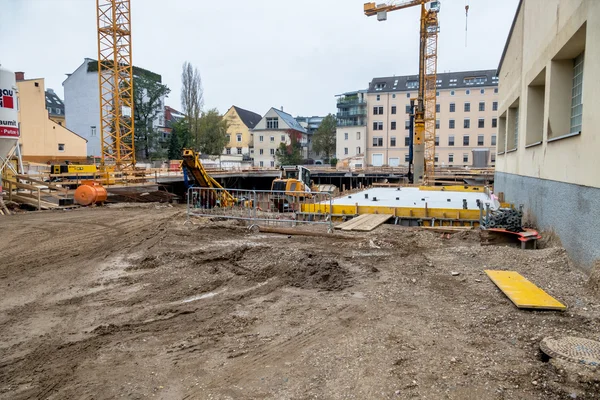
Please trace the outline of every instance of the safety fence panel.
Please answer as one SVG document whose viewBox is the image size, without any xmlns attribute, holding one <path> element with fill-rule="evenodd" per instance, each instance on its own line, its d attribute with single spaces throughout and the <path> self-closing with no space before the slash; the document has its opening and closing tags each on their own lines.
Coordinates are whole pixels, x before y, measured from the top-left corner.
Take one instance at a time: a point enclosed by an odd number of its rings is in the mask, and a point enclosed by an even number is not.
<svg viewBox="0 0 600 400">
<path fill-rule="evenodd" d="M 333 224 L 331 216 L 332 204 L 332 197 L 331 193 L 316 192 L 269 191 L 251 190 L 191 187 L 187 193 L 187 209 L 188 217 L 192 216 L 215 217 L 248 221 L 252 224 L 284 225 L 293 226 L 300 224 L 318 224 L 326 226 L 328 230 L 333 231 Z"/>
</svg>

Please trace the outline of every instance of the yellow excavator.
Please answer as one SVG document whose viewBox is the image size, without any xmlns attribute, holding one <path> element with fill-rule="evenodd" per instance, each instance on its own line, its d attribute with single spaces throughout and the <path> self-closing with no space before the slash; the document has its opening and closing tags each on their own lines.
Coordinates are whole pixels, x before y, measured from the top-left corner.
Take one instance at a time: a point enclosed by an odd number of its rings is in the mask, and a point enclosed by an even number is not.
<svg viewBox="0 0 600 400">
<path fill-rule="evenodd" d="M 203 191 L 199 194 L 206 197 L 206 198 L 196 200 L 211 207 L 231 207 L 239 202 L 213 178 L 207 172 L 201 162 L 198 153 L 192 149 L 184 149 L 183 152 L 182 168 L 187 178 L 194 183 L 197 187 L 213 189 L 209 191 Z"/>
<path fill-rule="evenodd" d="M 318 191 L 318 187 L 316 187 L 311 179 L 311 175 L 309 170 L 302 166 L 281 166 L 280 170 L 281 172 L 280 177 L 272 181 L 272 189 L 273 193 L 282 193 L 273 197 L 274 206 L 281 212 L 289 211 L 291 205 L 306 198 L 310 198 L 312 193 Z"/>
</svg>

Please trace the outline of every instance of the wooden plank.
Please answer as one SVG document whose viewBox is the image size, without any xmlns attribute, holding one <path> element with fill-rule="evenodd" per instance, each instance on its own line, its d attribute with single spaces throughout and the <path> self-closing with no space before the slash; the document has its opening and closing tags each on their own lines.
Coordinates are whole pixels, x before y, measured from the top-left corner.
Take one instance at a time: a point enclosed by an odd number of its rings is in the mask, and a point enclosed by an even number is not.
<svg viewBox="0 0 600 400">
<path fill-rule="evenodd" d="M 486 274 L 498 287 L 518 308 L 529 309 L 555 310 L 564 311 L 567 307 L 541 289 L 521 275 L 514 271 L 503 271 L 485 270 Z"/>
<path fill-rule="evenodd" d="M 34 199 L 30 197 L 19 195 L 14 194 L 12 197 L 13 197 L 13 201 L 30 205 L 37 208 L 38 207 L 38 203 L 37 199 Z M 40 210 L 45 210 L 52 209 L 58 207 L 57 205 L 43 201 L 41 201 L 39 205 Z"/>
<path fill-rule="evenodd" d="M 370 218 L 367 219 L 364 223 L 357 226 L 352 229 L 355 231 L 366 232 L 371 231 L 383 224 L 387 221 L 394 216 L 390 214 L 371 214 Z"/>
<path fill-rule="evenodd" d="M 427 230 L 439 233 L 452 233 L 450 234 L 461 232 L 473 230 L 473 227 L 469 226 L 468 227 L 464 226 L 436 226 L 432 227 L 428 226 L 424 226 L 420 228 L 423 230 Z"/>
<path fill-rule="evenodd" d="M 367 218 L 368 218 L 368 214 L 364 214 L 354 218 L 353 219 L 342 224 L 337 227 L 339 229 L 343 230 L 348 231 L 352 230 L 353 227 L 359 225 Z"/>
</svg>

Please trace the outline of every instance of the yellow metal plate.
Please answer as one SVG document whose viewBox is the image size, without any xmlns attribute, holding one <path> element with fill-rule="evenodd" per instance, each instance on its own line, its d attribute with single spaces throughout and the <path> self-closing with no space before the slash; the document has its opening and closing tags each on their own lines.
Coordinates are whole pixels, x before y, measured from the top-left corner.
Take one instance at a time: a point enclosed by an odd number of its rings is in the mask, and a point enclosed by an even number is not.
<svg viewBox="0 0 600 400">
<path fill-rule="evenodd" d="M 518 308 L 531 309 L 556 310 L 565 311 L 567 307 L 552 297 L 518 273 L 513 271 L 503 271 L 485 270 L 486 274 L 498 287 Z"/>
</svg>

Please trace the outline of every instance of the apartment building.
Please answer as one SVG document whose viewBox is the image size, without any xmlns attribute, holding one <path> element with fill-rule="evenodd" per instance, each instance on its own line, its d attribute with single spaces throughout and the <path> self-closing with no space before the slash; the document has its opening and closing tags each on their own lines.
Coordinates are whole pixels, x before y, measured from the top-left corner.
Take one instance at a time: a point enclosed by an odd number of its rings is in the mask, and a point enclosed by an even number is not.
<svg viewBox="0 0 600 400">
<path fill-rule="evenodd" d="M 255 128 L 262 118 L 259 114 L 241 108 L 233 105 L 225 114 L 224 117 L 228 122 L 228 128 L 227 135 L 229 140 L 224 149 L 222 154 L 229 155 L 239 155 L 244 156 L 249 160 L 251 152 L 253 148 L 253 139 L 251 130 Z"/>
<path fill-rule="evenodd" d="M 600 121 L 594 98 L 600 93 L 600 80 L 596 77 L 600 65 L 600 1 L 593 0 L 521 0 L 519 5 L 498 70 L 500 81 L 498 151 L 495 181 L 495 191 L 504 193 L 506 201 L 524 205 L 526 217 L 541 229 L 555 232 L 575 263 L 586 270 L 600 263 L 600 231 L 597 227 L 600 213 L 600 137 L 597 132 Z"/>
<path fill-rule="evenodd" d="M 307 149 L 308 141 L 306 129 L 301 126 L 291 115 L 275 108 L 271 108 L 258 123 L 252 131 L 254 144 L 254 166 L 259 167 L 272 168 L 277 166 L 276 152 L 282 143 L 288 145 L 291 143 L 290 134 L 297 134 L 303 149 L 303 157 L 306 158 L 308 153 Z"/>
<path fill-rule="evenodd" d="M 337 96 L 337 110 L 336 149 L 336 158 L 339 160 L 355 157 L 363 156 L 366 150 L 367 136 L 367 90 L 361 90 L 345 93 Z"/>
<path fill-rule="evenodd" d="M 467 166 L 472 165 L 474 149 L 488 149 L 488 165 L 494 165 L 496 158 L 495 150 L 497 138 L 498 80 L 495 70 L 438 73 L 437 82 L 436 166 Z M 418 82 L 418 75 L 376 78 L 370 83 L 367 95 L 367 126 L 366 163 L 371 166 L 395 166 L 408 165 L 409 155 L 409 126 L 410 98 L 417 98 Z"/>
<path fill-rule="evenodd" d="M 64 103 L 58 96 L 53 89 L 48 88 L 45 93 L 46 103 L 46 109 L 48 110 L 49 118 L 56 123 L 62 126 L 66 126 L 65 121 L 65 108 Z"/>
</svg>

